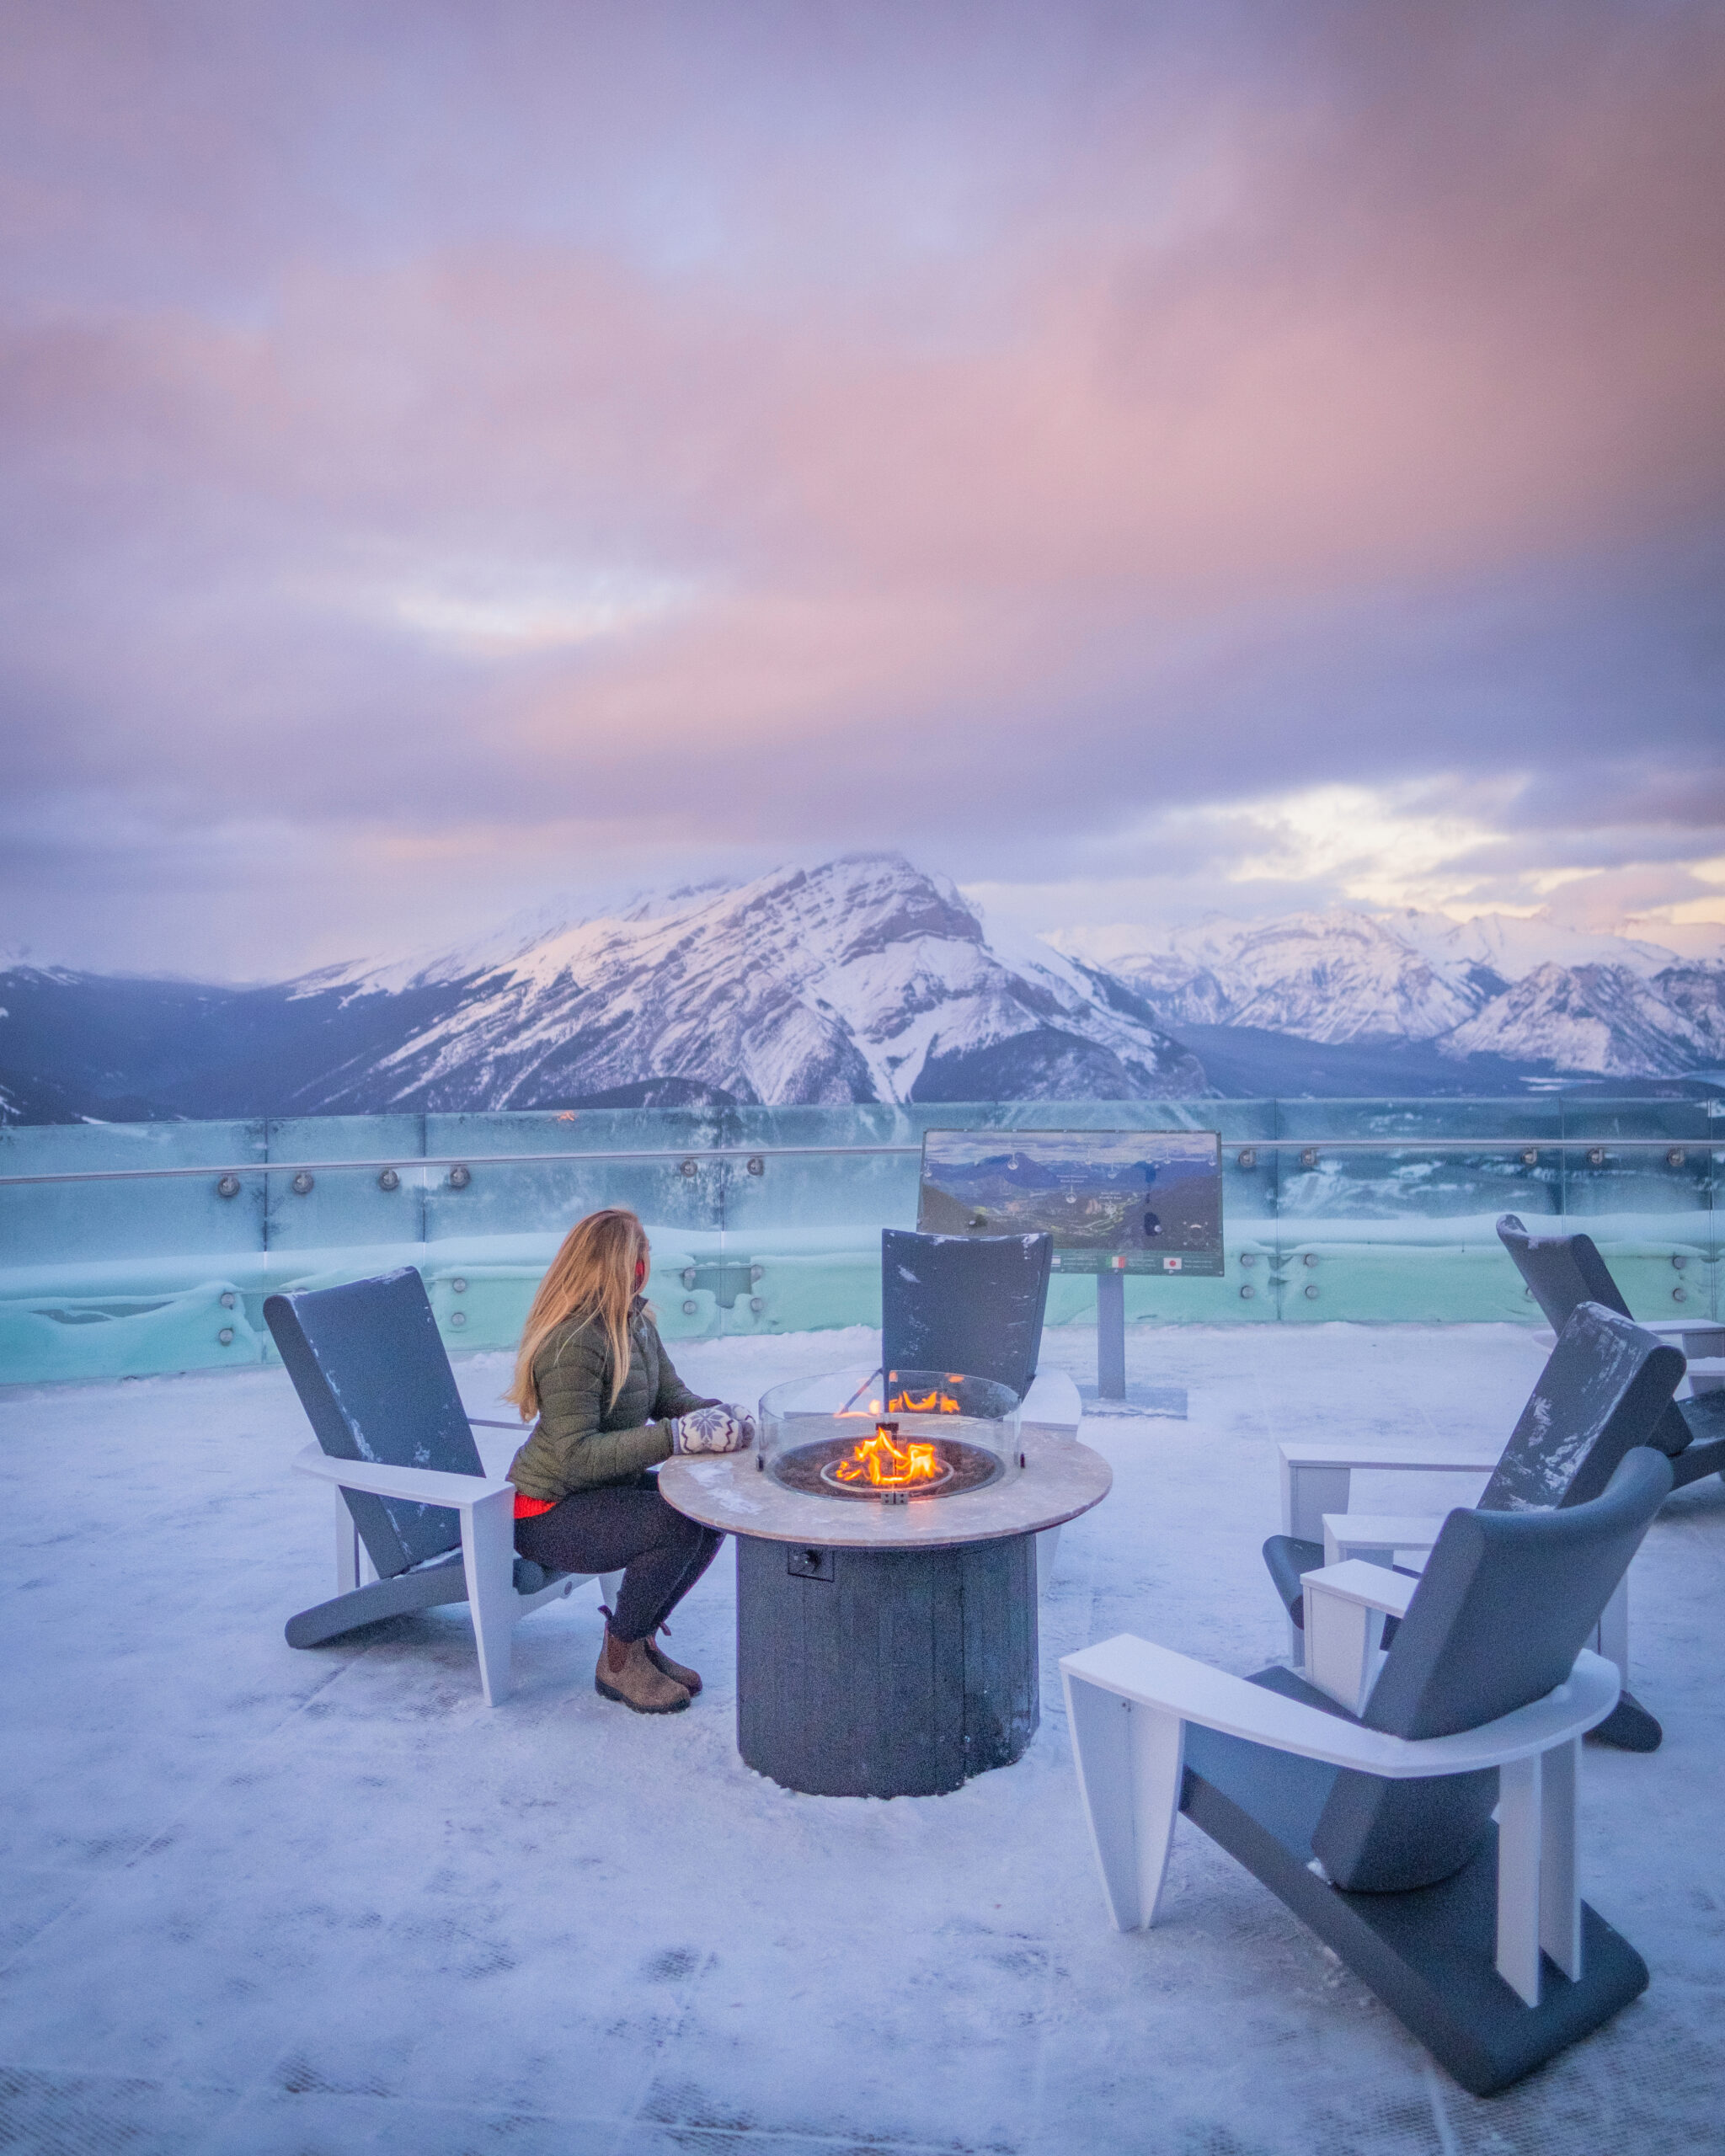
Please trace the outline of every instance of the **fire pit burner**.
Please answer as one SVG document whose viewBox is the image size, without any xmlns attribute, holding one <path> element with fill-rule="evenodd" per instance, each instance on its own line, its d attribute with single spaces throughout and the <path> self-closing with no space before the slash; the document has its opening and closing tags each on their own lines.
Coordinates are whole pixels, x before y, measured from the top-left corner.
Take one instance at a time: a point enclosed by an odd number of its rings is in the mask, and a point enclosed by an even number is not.
<svg viewBox="0 0 1725 2156">
<path fill-rule="evenodd" d="M 773 1388 L 761 1401 L 760 1462 L 783 1488 L 805 1494 L 895 1504 L 960 1496 L 990 1486 L 1016 1474 L 1023 1462 L 1018 1449 L 1019 1399 L 1006 1387 L 955 1374 L 863 1370 L 841 1372 Z"/>
<path fill-rule="evenodd" d="M 844 1436 L 804 1444 L 776 1456 L 771 1466 L 774 1477 L 783 1487 L 810 1494 L 885 1502 L 919 1501 L 983 1488 L 1001 1478 L 1001 1463 L 995 1452 L 958 1440 L 907 1441 L 898 1437 L 895 1424 L 877 1425 L 881 1435 L 854 1441 Z"/>
</svg>

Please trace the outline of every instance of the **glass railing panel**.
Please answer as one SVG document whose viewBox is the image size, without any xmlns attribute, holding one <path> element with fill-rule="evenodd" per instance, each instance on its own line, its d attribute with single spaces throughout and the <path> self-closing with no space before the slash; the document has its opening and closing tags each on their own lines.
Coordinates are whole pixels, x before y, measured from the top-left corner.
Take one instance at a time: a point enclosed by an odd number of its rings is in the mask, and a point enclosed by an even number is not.
<svg viewBox="0 0 1725 2156">
<path fill-rule="evenodd" d="M 601 1204 L 629 1204 L 647 1223 L 654 1246 L 654 1296 L 670 1338 L 878 1323 L 880 1228 L 915 1223 L 920 1137 L 927 1128 L 1214 1128 L 1222 1134 L 1226 1267 L 1223 1278 L 1128 1277 L 1128 1314 L 1150 1322 L 1497 1318 L 1539 1322 L 1493 1233 L 1498 1214 L 1586 1222 L 1642 1315 L 1722 1313 L 1715 1192 L 1725 1152 L 1725 1120 L 1696 1103 L 1550 1097 L 1509 1101 L 1068 1102 L 471 1114 L 0 1130 L 0 1176 L 188 1165 L 198 1174 L 90 1182 L 13 1183 L 0 1190 L 0 1373 L 16 1380 L 219 1366 L 267 1354 L 261 1301 L 270 1287 L 316 1284 L 404 1262 L 419 1265 L 451 1348 L 512 1346 L 542 1269 L 572 1220 Z M 1094 1322 L 1094 1281 L 1056 1276 L 1048 1308 L 1051 1324 Z M 339 1163 L 398 1161 L 393 1190 L 378 1169 Z M 233 1170 L 234 1196 L 217 1195 L 222 1170 Z"/>
<path fill-rule="evenodd" d="M 1542 1219 L 1560 1210 L 1562 1183 L 1561 1106 L 1549 1097 L 1530 1100 L 1284 1101 L 1276 1244 L 1280 1312 L 1284 1320 L 1316 1321 L 1338 1315 L 1440 1321 L 1508 1319 L 1528 1322 L 1537 1316 L 1495 1237 L 1495 1220 L 1506 1211 Z"/>
<path fill-rule="evenodd" d="M 1714 1139 L 1725 1135 L 1704 1102 L 1580 1100 L 1567 1102 L 1563 1205 L 1567 1224 L 1585 1228 L 1598 1244 L 1632 1311 L 1641 1319 L 1718 1315 Z"/>
<path fill-rule="evenodd" d="M 423 1151 L 423 1118 L 407 1114 L 271 1119 L 266 1129 L 268 1159 L 280 1165 L 268 1176 L 267 1246 L 273 1254 L 371 1247 L 387 1249 L 416 1246 L 423 1239 L 423 1174 L 413 1163 Z M 383 1164 L 350 1168 L 337 1164 L 350 1161 Z"/>
<path fill-rule="evenodd" d="M 259 1121 L 0 1127 L 0 1177 L 88 1175 L 99 1171 L 208 1167 L 208 1175 L 10 1186 L 0 1203 L 0 1270 L 26 1264 L 34 1271 L 56 1264 L 254 1252 L 263 1246 L 265 1194 L 264 1177 L 254 1168 L 265 1155 L 265 1125 Z M 222 1171 L 237 1171 L 224 1185 Z"/>
</svg>

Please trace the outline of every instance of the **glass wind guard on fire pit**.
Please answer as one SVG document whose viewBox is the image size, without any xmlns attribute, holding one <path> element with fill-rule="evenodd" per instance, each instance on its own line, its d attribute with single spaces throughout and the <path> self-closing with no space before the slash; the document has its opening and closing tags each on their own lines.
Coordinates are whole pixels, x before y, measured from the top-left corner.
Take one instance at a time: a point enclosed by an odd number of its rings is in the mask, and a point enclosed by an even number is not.
<svg viewBox="0 0 1725 2156">
<path fill-rule="evenodd" d="M 896 1503 L 962 1495 L 1012 1478 L 1020 1471 L 1019 1398 L 1007 1386 L 961 1374 L 858 1368 L 781 1385 L 761 1396 L 758 1441 L 763 1465 L 783 1486 L 812 1495 Z"/>
</svg>

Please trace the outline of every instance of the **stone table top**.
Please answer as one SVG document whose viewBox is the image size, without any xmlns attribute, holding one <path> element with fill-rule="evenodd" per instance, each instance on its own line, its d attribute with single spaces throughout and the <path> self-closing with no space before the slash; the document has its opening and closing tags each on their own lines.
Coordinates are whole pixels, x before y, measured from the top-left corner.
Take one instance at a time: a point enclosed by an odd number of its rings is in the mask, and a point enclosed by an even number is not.
<svg viewBox="0 0 1725 2156">
<path fill-rule="evenodd" d="M 741 1535 L 825 1548 L 939 1548 L 1026 1534 L 1060 1525 L 1097 1505 L 1111 1489 L 1112 1470 L 1098 1454 L 1081 1444 L 1041 1438 L 1027 1431 L 1020 1438 L 1027 1465 L 1012 1480 L 948 1498 L 916 1498 L 899 1506 L 839 1497 L 824 1497 L 788 1489 L 761 1468 L 756 1450 L 711 1458 L 672 1458 L 659 1471 L 660 1492 L 676 1508 L 710 1528 Z"/>
</svg>

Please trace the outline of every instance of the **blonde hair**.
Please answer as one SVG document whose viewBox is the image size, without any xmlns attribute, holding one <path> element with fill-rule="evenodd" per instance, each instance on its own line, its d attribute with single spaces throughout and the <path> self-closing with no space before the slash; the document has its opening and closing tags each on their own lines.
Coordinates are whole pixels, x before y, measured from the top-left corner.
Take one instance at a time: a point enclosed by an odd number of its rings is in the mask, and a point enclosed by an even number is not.
<svg viewBox="0 0 1725 2156">
<path fill-rule="evenodd" d="M 518 1406 L 524 1422 L 538 1414 L 540 1401 L 532 1365 L 549 1337 L 570 1321 L 598 1319 L 602 1325 L 613 1363 L 610 1402 L 615 1404 L 630 1364 L 629 1316 L 637 1287 L 636 1266 L 651 1264 L 649 1241 L 638 1216 L 625 1209 L 606 1209 L 585 1216 L 571 1229 L 540 1283 L 529 1312 L 517 1355 L 513 1384 L 504 1398 Z"/>
</svg>

